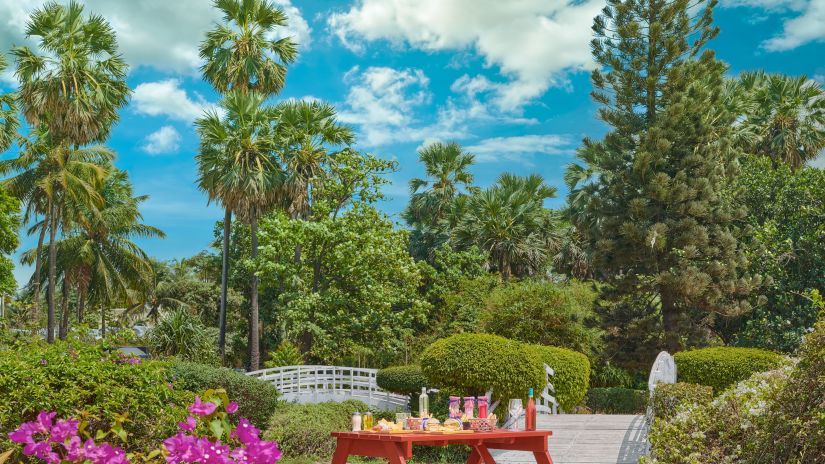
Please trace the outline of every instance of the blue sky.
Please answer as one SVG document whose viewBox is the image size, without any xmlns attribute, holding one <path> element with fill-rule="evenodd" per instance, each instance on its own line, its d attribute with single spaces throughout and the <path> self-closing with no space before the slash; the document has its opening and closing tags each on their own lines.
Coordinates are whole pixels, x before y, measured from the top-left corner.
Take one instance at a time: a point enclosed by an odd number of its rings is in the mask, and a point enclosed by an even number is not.
<svg viewBox="0 0 825 464">
<path fill-rule="evenodd" d="M 400 162 L 380 208 L 395 219 L 406 203 L 408 179 L 423 174 L 416 157 L 416 148 L 432 140 L 457 140 L 478 156 L 478 163 L 473 169 L 478 185 L 487 186 L 502 172 L 539 173 L 559 189 L 559 198 L 548 203 L 553 207 L 562 204 L 565 192 L 561 177 L 583 136 L 600 137 L 606 129 L 595 117 L 596 108 L 590 98 L 589 70 L 593 67 L 589 51 L 590 26 L 604 1 L 528 0 L 359 0 L 355 1 L 277 0 L 290 17 L 290 28 L 280 34 L 293 36 L 301 43 L 299 60 L 289 69 L 285 91 L 275 99 L 312 97 L 335 103 L 342 120 L 353 126 L 359 137 L 358 148 Z M 138 193 L 152 196 L 143 209 L 145 221 L 166 231 L 168 238 L 141 242 L 148 252 L 162 260 L 190 256 L 209 246 L 215 221 L 223 215 L 194 187 L 197 140 L 191 121 L 218 100 L 216 94 L 198 76 L 197 44 L 217 16 L 207 0 L 86 0 L 87 9 L 105 15 L 116 29 L 124 56 L 132 67 L 127 83 L 135 91 L 108 144 L 118 153 L 117 166 L 128 171 Z M 714 15 L 722 33 L 711 45 L 729 66 L 731 75 L 748 70 L 803 74 L 822 82 L 825 77 L 825 0 L 722 0 Z M 37 0 L 0 0 L 0 49 L 27 42 L 22 33 L 28 12 L 44 3 Z M 0 88 L 13 88 L 11 77 L 0 75 Z M 18 282 L 27 279 L 31 270 L 18 267 Z M 33 239 L 25 239 L 21 249 L 33 246 Z"/>
</svg>

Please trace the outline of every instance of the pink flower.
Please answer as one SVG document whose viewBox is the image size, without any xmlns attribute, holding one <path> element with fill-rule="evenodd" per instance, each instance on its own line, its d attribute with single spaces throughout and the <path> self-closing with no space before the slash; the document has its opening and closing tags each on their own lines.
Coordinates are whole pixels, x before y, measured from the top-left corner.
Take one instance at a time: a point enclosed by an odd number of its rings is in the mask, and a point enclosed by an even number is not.
<svg viewBox="0 0 825 464">
<path fill-rule="evenodd" d="M 259 435 L 260 431 L 256 428 L 245 418 L 240 418 L 238 425 L 233 431 L 230 436 L 237 439 L 246 446 L 260 441 Z"/>
<path fill-rule="evenodd" d="M 180 429 L 186 431 L 190 432 L 194 430 L 197 424 L 196 419 L 190 415 L 191 416 L 188 416 L 184 422 L 179 422 L 178 424 Z"/>
<path fill-rule="evenodd" d="M 78 429 L 79 421 L 73 419 L 63 420 L 62 419 L 57 421 L 55 425 L 51 429 L 51 434 L 49 441 L 56 443 L 63 443 L 70 437 L 77 435 Z"/>
<path fill-rule="evenodd" d="M 238 409 L 238 405 L 235 401 L 230 401 L 226 407 L 226 412 L 230 414 L 234 414 Z"/>
<path fill-rule="evenodd" d="M 194 402 L 188 409 L 190 413 L 197 415 L 204 416 L 212 414 L 216 409 L 216 404 L 209 402 L 201 402 L 201 398 L 197 395 Z"/>
<path fill-rule="evenodd" d="M 121 448 L 113 447 L 107 443 L 103 443 L 98 446 L 90 449 L 84 449 L 85 453 L 85 458 L 95 464 L 128 464 L 125 453 Z"/>
<path fill-rule="evenodd" d="M 248 462 L 256 464 L 273 464 L 281 458 L 282 454 L 280 450 L 275 442 L 262 441 L 258 441 L 250 444 L 246 447 L 246 454 L 248 457 Z"/>
</svg>

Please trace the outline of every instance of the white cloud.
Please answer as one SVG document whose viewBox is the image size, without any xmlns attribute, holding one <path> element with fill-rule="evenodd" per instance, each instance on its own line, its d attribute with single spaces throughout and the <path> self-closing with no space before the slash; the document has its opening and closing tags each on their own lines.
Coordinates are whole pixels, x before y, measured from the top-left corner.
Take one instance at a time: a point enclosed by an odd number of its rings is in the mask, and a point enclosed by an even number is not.
<svg viewBox="0 0 825 464">
<path fill-rule="evenodd" d="M 152 155 L 174 153 L 179 149 L 181 137 L 177 130 L 173 127 L 168 125 L 162 127 L 158 130 L 148 135 L 145 140 L 146 144 L 141 148 L 147 153 Z"/>
<path fill-rule="evenodd" d="M 527 164 L 532 164 L 530 160 L 531 155 L 541 154 L 550 155 L 572 155 L 575 151 L 575 141 L 568 135 L 545 134 L 543 135 L 529 135 L 505 137 L 497 137 L 485 139 L 474 145 L 466 147 L 467 151 L 476 155 L 477 162 L 496 162 L 505 160 Z"/>
<path fill-rule="evenodd" d="M 495 102 L 501 109 L 512 110 L 541 95 L 551 86 L 565 85 L 567 72 L 592 68 L 592 61 L 589 46 L 592 20 L 604 5 L 604 0 L 522 0 L 516 3 L 497 0 L 361 0 L 348 11 L 332 14 L 327 23 L 345 45 L 356 51 L 363 50 L 365 41 L 386 40 L 430 51 L 472 49 L 484 58 L 487 66 L 497 66 L 508 81 L 495 86 Z"/>
<path fill-rule="evenodd" d="M 180 87 L 181 82 L 177 79 L 167 79 L 162 81 L 143 83 L 139 84 L 134 90 L 132 101 L 134 109 L 137 113 L 152 116 L 165 116 L 171 119 L 190 123 L 203 114 L 205 110 L 215 108 L 215 104 L 208 103 L 201 95 L 195 94 L 194 100 L 188 96 L 185 90 Z"/>
<path fill-rule="evenodd" d="M 790 13 L 795 15 L 783 21 L 783 31 L 779 34 L 762 43 L 762 47 L 770 51 L 781 51 L 793 49 L 810 42 L 825 40 L 825 0 L 726 0 L 722 4 L 727 7 L 746 7 L 757 8 L 776 13 Z"/>
<path fill-rule="evenodd" d="M 221 16 L 209 0 L 142 0 L 138 1 L 86 0 L 86 11 L 100 14 L 108 20 L 117 33 L 120 49 L 131 66 L 148 66 L 167 71 L 183 73 L 196 73 L 199 66 L 198 47 L 206 31 L 212 28 L 214 22 L 221 20 Z M 43 5 L 46 0 L 0 0 L 0 44 L 23 43 L 26 20 L 32 10 Z M 276 4 L 283 9 L 289 18 L 289 26 L 285 31 L 277 33 L 275 37 L 293 36 L 304 49 L 309 46 L 311 29 L 299 10 L 288 0 L 276 0 Z"/>
</svg>

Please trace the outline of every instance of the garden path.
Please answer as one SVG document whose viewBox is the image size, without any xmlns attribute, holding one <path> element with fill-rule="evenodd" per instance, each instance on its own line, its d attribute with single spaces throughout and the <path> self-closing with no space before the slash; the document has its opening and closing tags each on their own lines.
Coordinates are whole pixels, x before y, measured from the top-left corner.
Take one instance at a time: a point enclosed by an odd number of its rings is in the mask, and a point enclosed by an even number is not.
<svg viewBox="0 0 825 464">
<path fill-rule="evenodd" d="M 645 453 L 647 448 L 647 429 L 644 416 L 640 415 L 569 414 L 557 415 L 542 415 L 538 415 L 538 428 L 552 430 L 553 434 L 549 441 L 550 454 L 555 464 L 636 464 Z M 497 451 L 492 454 L 498 464 L 509 464 L 534 463 L 533 454 L 513 451 Z"/>
</svg>

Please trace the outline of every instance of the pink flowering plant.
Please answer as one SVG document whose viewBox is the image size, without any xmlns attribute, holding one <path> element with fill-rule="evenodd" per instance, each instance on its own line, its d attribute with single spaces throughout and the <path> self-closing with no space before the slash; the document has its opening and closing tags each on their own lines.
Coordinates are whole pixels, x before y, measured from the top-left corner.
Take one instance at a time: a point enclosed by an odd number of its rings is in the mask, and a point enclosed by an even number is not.
<svg viewBox="0 0 825 464">
<path fill-rule="evenodd" d="M 24 423 L 7 435 L 11 441 L 20 444 L 24 455 L 50 464 L 71 463 L 98 464 L 122 464 L 142 462 L 164 462 L 168 464 L 200 463 L 205 464 L 273 464 L 281 458 L 281 452 L 276 443 L 260 439 L 260 431 L 243 417 L 235 419 L 238 405 L 229 399 L 224 389 L 204 391 L 188 408 L 189 415 L 178 424 L 178 430 L 176 434 L 164 440 L 160 447 L 147 453 L 127 453 L 121 448 L 101 440 L 109 438 L 126 442 L 127 436 L 122 427 L 125 417 L 116 418 L 114 425 L 109 432 L 98 431 L 94 437 L 88 436 L 84 422 L 76 419 L 56 419 L 56 412 L 42 411 L 34 421 Z M 0 455 L 0 462 L 4 461 L 14 450 Z"/>
</svg>

